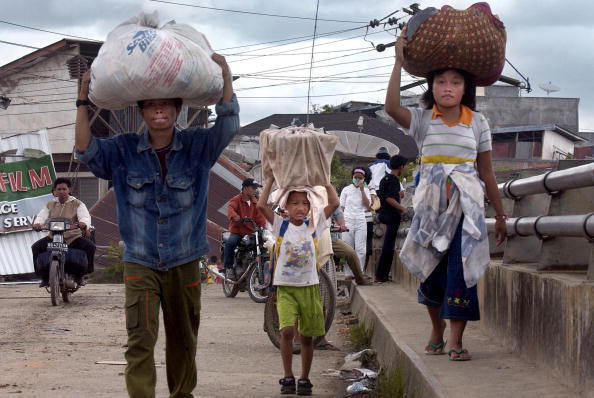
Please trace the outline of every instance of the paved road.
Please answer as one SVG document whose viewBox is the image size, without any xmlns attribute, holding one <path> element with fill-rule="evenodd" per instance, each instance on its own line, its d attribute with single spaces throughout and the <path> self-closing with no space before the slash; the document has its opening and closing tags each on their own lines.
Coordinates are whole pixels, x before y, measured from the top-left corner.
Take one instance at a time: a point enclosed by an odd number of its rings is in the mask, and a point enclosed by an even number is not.
<svg viewBox="0 0 594 398">
<path fill-rule="evenodd" d="M 21 285 L 17 286 L 0 286 L 0 397 L 106 397 L 126 397 L 122 365 L 99 365 L 97 361 L 123 361 L 125 338 L 122 285 L 88 285 L 75 294 L 71 304 L 52 307 L 47 293 L 36 286 Z M 277 397 L 279 389 L 277 380 L 282 376 L 280 354 L 271 344 L 262 329 L 263 305 L 252 302 L 246 293 L 241 293 L 234 299 L 225 298 L 219 285 L 210 285 L 203 288 L 203 302 L 197 359 L 199 384 L 195 392 L 196 397 Z M 326 369 L 337 369 L 345 354 L 338 352 L 316 351 L 311 377 L 316 397 L 342 397 L 345 386 L 338 380 L 320 375 Z M 158 367 L 157 397 L 168 397 L 164 367 Z M 161 332 L 156 351 L 157 364 L 164 364 L 164 336 Z M 299 370 L 299 358 L 295 356 L 294 368 Z"/>
</svg>

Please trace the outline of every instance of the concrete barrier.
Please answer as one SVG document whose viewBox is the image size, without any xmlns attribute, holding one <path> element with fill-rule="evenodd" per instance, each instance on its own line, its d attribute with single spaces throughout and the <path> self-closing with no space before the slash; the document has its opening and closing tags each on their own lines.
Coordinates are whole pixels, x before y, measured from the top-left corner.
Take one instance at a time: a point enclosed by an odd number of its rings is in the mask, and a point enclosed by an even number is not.
<svg viewBox="0 0 594 398">
<path fill-rule="evenodd" d="M 537 271 L 535 264 L 502 265 L 500 261 L 493 261 L 483 278 L 479 281 L 478 290 L 481 312 L 480 328 L 488 335 L 513 351 L 519 353 L 524 360 L 537 363 L 579 390 L 588 391 L 585 396 L 594 397 L 594 281 L 588 281 L 583 273 L 545 273 Z M 412 295 L 416 295 L 418 282 L 401 262 L 396 252 L 392 270 L 395 282 Z M 397 361 L 407 361 L 395 353 Z M 409 361 L 407 368 L 414 366 L 414 361 Z M 380 335 L 376 339 L 389 339 Z M 383 333 L 380 326 L 377 333 Z M 354 302 L 358 300 L 355 295 Z"/>
<path fill-rule="evenodd" d="M 405 388 L 406 396 L 413 398 L 445 398 L 446 396 L 436 378 L 427 368 L 419 356 L 405 343 L 399 337 L 397 332 L 393 329 L 380 311 L 372 305 L 368 305 L 370 301 L 366 296 L 364 291 L 354 288 L 352 289 L 351 308 L 353 313 L 357 314 L 359 321 L 365 323 L 366 327 L 373 327 L 372 347 L 377 350 L 377 358 L 382 368 L 392 370 L 397 368 L 402 371 L 403 378 L 406 382 Z"/>
</svg>

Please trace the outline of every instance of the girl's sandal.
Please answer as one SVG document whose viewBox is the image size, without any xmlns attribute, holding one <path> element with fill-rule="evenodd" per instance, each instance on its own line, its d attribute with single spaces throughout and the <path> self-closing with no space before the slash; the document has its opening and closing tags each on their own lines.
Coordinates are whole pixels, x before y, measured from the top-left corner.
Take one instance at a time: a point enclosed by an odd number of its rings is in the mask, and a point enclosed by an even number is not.
<svg viewBox="0 0 594 398">
<path fill-rule="evenodd" d="M 472 359 L 472 355 L 469 353 L 467 349 L 461 348 L 463 349 L 458 350 L 452 349 L 448 352 L 449 360 L 454 361 L 468 361 Z"/>
<path fill-rule="evenodd" d="M 428 355 L 445 355 L 444 349 L 446 344 L 446 342 L 442 341 L 439 343 L 434 343 L 430 341 L 429 340 L 428 344 L 425 349 L 425 354 Z"/>
</svg>

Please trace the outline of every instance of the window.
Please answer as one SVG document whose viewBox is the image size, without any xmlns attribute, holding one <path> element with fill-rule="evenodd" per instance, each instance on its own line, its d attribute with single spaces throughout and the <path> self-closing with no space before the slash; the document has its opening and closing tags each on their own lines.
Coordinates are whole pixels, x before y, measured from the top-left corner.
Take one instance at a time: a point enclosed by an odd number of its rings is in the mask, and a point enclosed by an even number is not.
<svg viewBox="0 0 594 398">
<path fill-rule="evenodd" d="M 71 194 L 83 202 L 89 209 L 98 201 L 99 191 L 99 182 L 98 178 L 92 177 L 79 177 L 72 181 L 73 185 L 71 190 Z"/>
</svg>

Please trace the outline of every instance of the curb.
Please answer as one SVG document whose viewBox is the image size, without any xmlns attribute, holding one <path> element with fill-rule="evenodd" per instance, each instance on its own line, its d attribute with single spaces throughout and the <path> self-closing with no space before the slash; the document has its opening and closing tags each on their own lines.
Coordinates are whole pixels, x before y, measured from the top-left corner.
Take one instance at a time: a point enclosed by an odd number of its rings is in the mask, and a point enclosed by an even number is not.
<svg viewBox="0 0 594 398">
<path fill-rule="evenodd" d="M 408 397 L 439 398 L 447 398 L 438 380 L 427 368 L 420 357 L 406 344 L 400 339 L 397 333 L 385 319 L 384 315 L 365 294 L 365 288 L 361 288 L 353 284 L 351 294 L 351 311 L 356 314 L 360 321 L 373 326 L 372 346 L 376 349 L 379 363 L 384 368 L 401 368 L 406 381 L 405 391 Z"/>
</svg>

